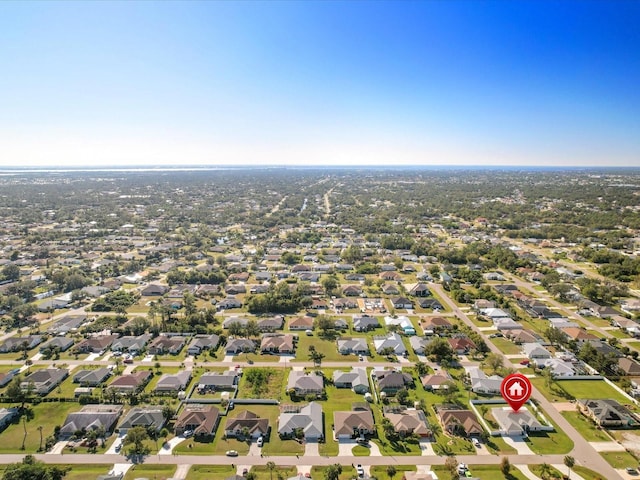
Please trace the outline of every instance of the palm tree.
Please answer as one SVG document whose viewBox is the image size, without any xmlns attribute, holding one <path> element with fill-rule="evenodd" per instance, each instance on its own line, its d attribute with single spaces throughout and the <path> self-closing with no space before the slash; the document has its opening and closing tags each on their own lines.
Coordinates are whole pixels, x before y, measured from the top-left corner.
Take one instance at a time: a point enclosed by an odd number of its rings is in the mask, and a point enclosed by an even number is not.
<svg viewBox="0 0 640 480">
<path fill-rule="evenodd" d="M 42 447 L 43 437 L 42 435 L 43 427 L 44 426 L 40 425 L 37 428 L 38 432 L 39 430 L 40 438 L 40 442 L 38 451 L 42 451 Z"/>
<path fill-rule="evenodd" d="M 575 461 L 574 457 L 568 455 L 564 457 L 564 463 L 568 468 L 568 476 L 570 479 L 571 470 L 574 466 L 575 465 Z"/>
<path fill-rule="evenodd" d="M 270 461 L 266 463 L 266 466 L 270 473 L 270 480 L 273 480 L 273 471 L 275 470 L 276 466 L 276 464 L 272 461 Z"/>
<path fill-rule="evenodd" d="M 392 478 L 396 475 L 397 471 L 395 467 L 396 466 L 390 465 L 386 467 L 386 472 L 390 479 L 394 479 Z"/>
<path fill-rule="evenodd" d="M 544 480 L 548 479 L 550 476 L 552 471 L 550 465 L 546 463 L 543 463 L 540 467 L 540 477 Z"/>
</svg>

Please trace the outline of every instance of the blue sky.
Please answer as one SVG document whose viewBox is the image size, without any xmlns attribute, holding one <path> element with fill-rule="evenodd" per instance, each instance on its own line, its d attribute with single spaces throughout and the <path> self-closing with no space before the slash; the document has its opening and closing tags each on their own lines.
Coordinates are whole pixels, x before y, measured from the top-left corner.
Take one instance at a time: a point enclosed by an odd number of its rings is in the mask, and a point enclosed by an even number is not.
<svg viewBox="0 0 640 480">
<path fill-rule="evenodd" d="M 592 165 L 640 165 L 640 1 L 438 1 L 208 2 L 0 2 L 0 162 L 2 166 L 216 164 L 282 164 L 323 165 L 347 164 Z"/>
</svg>

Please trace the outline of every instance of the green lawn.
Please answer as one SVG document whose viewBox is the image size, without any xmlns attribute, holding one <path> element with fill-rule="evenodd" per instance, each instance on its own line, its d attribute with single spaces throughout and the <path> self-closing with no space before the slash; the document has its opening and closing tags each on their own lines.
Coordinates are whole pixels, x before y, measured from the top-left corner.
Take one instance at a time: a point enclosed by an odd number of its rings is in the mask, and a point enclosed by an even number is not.
<svg viewBox="0 0 640 480">
<path fill-rule="evenodd" d="M 549 465 L 550 473 L 550 479 L 562 479 L 564 474 L 557 469 L 556 468 Z M 541 465 L 531 465 L 527 468 L 533 473 L 537 476 L 541 478 Z"/>
<path fill-rule="evenodd" d="M 277 363 L 280 361 L 280 357 L 277 355 L 263 355 L 256 353 L 250 353 L 246 354 L 243 353 L 233 356 L 233 362 L 268 362 Z"/>
<path fill-rule="evenodd" d="M 548 415 L 545 415 L 548 421 L 554 426 L 555 430 L 552 432 L 530 432 L 526 440 L 530 449 L 535 453 L 540 455 L 549 454 L 563 454 L 568 453 L 572 450 L 574 445 L 572 440 L 552 421 Z"/>
<path fill-rule="evenodd" d="M 620 339 L 631 338 L 626 332 L 620 329 L 615 329 L 613 330 L 607 330 L 607 334 L 608 333 L 614 337 Z"/>
<path fill-rule="evenodd" d="M 343 355 L 338 352 L 337 345 L 335 340 L 328 340 L 318 336 L 316 333 L 312 336 L 300 335 L 296 352 L 296 357 L 295 361 L 302 361 L 306 362 L 310 361 L 309 354 L 310 350 L 309 347 L 314 346 L 316 351 L 325 355 L 323 361 L 343 361 L 349 363 L 357 362 L 358 360 L 357 355 Z M 353 337 L 355 335 L 344 335 Z"/>
<path fill-rule="evenodd" d="M 190 469 L 185 480 L 223 480 L 228 477 L 234 475 L 237 470 L 229 465 L 193 465 Z"/>
<path fill-rule="evenodd" d="M 245 410 L 249 410 L 257 415 L 261 418 L 269 418 L 269 423 L 271 427 L 271 436 L 265 441 L 262 451 L 265 455 L 298 455 L 304 453 L 304 446 L 293 440 L 281 440 L 277 433 L 277 419 L 279 414 L 279 410 L 278 406 L 272 405 L 249 405 L 245 406 L 237 406 L 235 410 L 230 411 L 229 417 L 235 417 Z M 179 444 L 174 450 L 179 454 L 208 455 L 223 455 L 228 450 L 234 450 L 238 451 L 240 455 L 246 455 L 249 450 L 249 446 L 246 442 L 242 442 L 232 438 L 224 439 L 224 428 L 228 417 L 222 416 L 215 438 L 212 442 L 199 442 L 192 438 Z"/>
<path fill-rule="evenodd" d="M 68 413 L 80 410 L 79 404 L 72 402 L 44 402 L 38 405 L 30 406 L 33 416 L 29 419 L 24 424 L 22 418 L 8 425 L 2 435 L 2 440 L 0 448 L 0 453 L 36 453 L 40 444 L 40 433 L 38 429 L 39 425 L 43 427 L 42 432 L 43 444 L 47 437 L 53 434 L 54 428 L 58 425 L 62 426 Z M 25 435 L 24 429 L 25 425 L 27 434 L 25 442 L 25 450 L 20 449 Z M 0 407 L 6 407 L 17 406 L 12 404 L 0 404 Z"/>
<path fill-rule="evenodd" d="M 556 381 L 552 384 L 550 389 L 546 387 L 544 379 L 539 377 L 530 379 L 532 383 L 549 401 L 564 401 L 576 399 L 604 399 L 611 398 L 623 404 L 630 403 L 628 398 L 619 393 L 602 380 L 562 380 Z"/>
<path fill-rule="evenodd" d="M 500 350 L 503 354 L 511 355 L 522 354 L 522 348 L 509 340 L 499 337 L 497 338 L 493 338 L 489 340 L 494 343 Z"/>
<path fill-rule="evenodd" d="M 611 439 L 602 429 L 597 429 L 593 422 L 578 412 L 564 411 L 560 413 L 587 441 L 594 442 L 611 441 Z"/>
<path fill-rule="evenodd" d="M 356 445 L 352 450 L 353 457 L 354 456 L 370 456 L 370 449 L 361 445 Z"/>
<path fill-rule="evenodd" d="M 402 478 L 402 473 L 407 471 L 412 472 L 416 471 L 416 465 L 393 465 L 397 473 L 391 478 L 387 473 L 387 466 L 372 466 L 370 470 L 371 476 L 379 480 L 392 480 L 398 478 Z"/>
<path fill-rule="evenodd" d="M 348 411 L 352 410 L 352 405 L 357 402 L 361 403 L 365 401 L 364 396 L 354 393 L 351 389 L 343 388 L 337 388 L 331 385 L 325 387 L 327 395 L 327 400 L 319 402 L 322 406 L 324 415 L 324 423 L 326 442 L 320 445 L 320 454 L 325 455 L 334 456 L 338 454 L 338 444 L 333 438 L 332 428 L 334 421 L 334 412 L 339 411 Z M 323 372 L 327 378 L 332 378 L 334 369 L 324 369 Z M 372 410 L 377 410 L 377 406 L 372 405 Z"/>
<path fill-rule="evenodd" d="M 65 476 L 63 480 L 83 480 L 96 478 L 100 475 L 106 474 L 113 468 L 113 464 L 82 464 L 80 465 L 69 465 L 71 468 Z"/>
<path fill-rule="evenodd" d="M 251 467 L 251 472 L 256 474 L 257 480 L 271 480 L 274 478 L 278 478 L 277 474 L 281 474 L 285 478 L 289 478 L 298 474 L 296 466 L 284 466 L 278 465 L 272 474 L 266 466 L 261 465 Z"/>
<path fill-rule="evenodd" d="M 339 477 L 339 480 L 351 480 L 357 476 L 356 472 L 354 467 L 349 465 L 342 465 L 342 472 Z M 326 467 L 316 466 L 311 467 L 311 477 L 314 479 L 323 479 Z M 340 459 L 336 459 L 337 462 Z"/>
<path fill-rule="evenodd" d="M 638 464 L 638 460 L 628 452 L 600 452 L 601 455 L 612 467 L 617 468 L 636 467 Z"/>
<path fill-rule="evenodd" d="M 512 466 L 511 470 L 508 477 L 505 477 L 500 471 L 499 465 L 467 465 L 472 476 L 477 478 L 494 480 L 498 479 L 515 480 L 527 480 L 526 476 L 516 468 Z M 432 466 L 432 469 L 440 479 L 448 479 L 452 477 L 444 465 Z"/>
<path fill-rule="evenodd" d="M 506 443 L 499 435 L 495 437 L 489 437 L 486 446 L 490 452 L 497 455 L 499 454 L 504 455 L 517 454 L 517 450 L 511 446 Z"/>
<path fill-rule="evenodd" d="M 576 465 L 572 468 L 572 472 L 576 472 L 576 474 L 580 475 L 583 479 L 588 480 L 604 480 L 601 475 L 586 467 Z"/>
<path fill-rule="evenodd" d="M 176 465 L 146 464 L 139 464 L 131 467 L 125 476 L 123 480 L 133 480 L 137 478 L 152 478 L 156 480 L 165 480 L 172 477 L 176 470 Z"/>
</svg>

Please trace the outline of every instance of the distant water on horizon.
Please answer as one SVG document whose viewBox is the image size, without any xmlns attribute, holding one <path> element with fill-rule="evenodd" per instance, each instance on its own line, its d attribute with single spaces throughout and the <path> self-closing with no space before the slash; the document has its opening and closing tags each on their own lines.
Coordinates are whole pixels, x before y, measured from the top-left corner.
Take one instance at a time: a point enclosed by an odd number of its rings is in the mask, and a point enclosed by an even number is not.
<svg viewBox="0 0 640 480">
<path fill-rule="evenodd" d="M 420 170 L 433 171 L 535 171 L 539 172 L 550 171 L 579 171 L 583 172 L 598 171 L 618 171 L 624 170 L 639 171 L 640 167 L 632 166 L 542 166 L 520 165 L 330 165 L 326 166 L 316 165 L 237 165 L 233 166 L 225 165 L 164 165 L 160 166 L 140 165 L 138 166 L 98 166 L 92 167 L 50 166 L 44 167 L 0 166 L 0 176 L 39 173 L 88 173 L 92 172 L 115 173 L 149 173 L 207 171 L 291 170 L 371 170 L 416 171 Z"/>
</svg>

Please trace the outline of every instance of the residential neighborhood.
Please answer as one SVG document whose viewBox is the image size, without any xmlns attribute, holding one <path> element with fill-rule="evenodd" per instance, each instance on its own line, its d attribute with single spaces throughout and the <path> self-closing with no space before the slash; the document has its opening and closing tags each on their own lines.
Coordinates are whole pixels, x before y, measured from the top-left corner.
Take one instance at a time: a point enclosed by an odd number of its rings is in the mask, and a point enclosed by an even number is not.
<svg viewBox="0 0 640 480">
<path fill-rule="evenodd" d="M 20 229 L 18 219 L 5 218 L 0 252 L 3 319 L 0 343 L 1 456 L 21 452 L 58 460 L 88 456 L 131 469 L 190 464 L 178 478 L 189 479 L 208 463 L 222 465 L 225 478 L 258 468 L 275 458 L 283 471 L 295 464 L 291 474 L 323 478 L 325 469 L 339 461 L 353 477 L 384 478 L 387 463 L 407 466 L 405 478 L 448 478 L 444 462 L 453 457 L 477 478 L 495 478 L 475 466 L 474 459 L 487 456 L 497 469 L 502 458 L 518 457 L 518 469 L 539 464 L 543 455 L 562 471 L 565 455 L 596 471 L 626 476 L 626 465 L 640 457 L 633 442 L 640 442 L 640 375 L 637 302 L 631 288 L 600 304 L 586 297 L 590 288 L 605 289 L 605 284 L 586 284 L 580 279 L 599 278 L 581 262 L 582 276 L 569 276 L 551 252 L 577 250 L 558 240 L 548 247 L 499 236 L 500 230 L 476 218 L 455 217 L 455 228 L 441 218 L 412 222 L 411 233 L 369 233 L 355 222 L 347 225 L 330 204 L 337 191 L 323 186 L 315 203 L 308 199 L 304 220 L 288 224 L 283 212 L 294 213 L 295 191 L 277 193 L 275 176 L 270 210 L 231 183 L 222 198 L 237 198 L 278 222 L 266 230 L 237 219 L 223 223 L 222 216 L 233 204 L 201 198 L 194 184 L 187 200 L 169 191 L 158 193 L 166 204 L 124 201 L 146 190 L 140 184 L 124 182 L 105 206 L 115 216 L 70 215 L 62 201 L 39 221 Z M 509 409 L 499 393 L 503 378 L 516 370 L 530 378 L 534 388 L 532 399 L 517 413 Z M 216 216 L 213 223 L 173 224 L 176 206 L 188 204 Z M 101 185 L 96 179 L 83 179 L 76 188 L 84 195 Z M 407 226 L 411 222 L 400 216 L 393 222 Z M 310 192 L 319 187 L 309 180 L 304 186 Z"/>
</svg>

